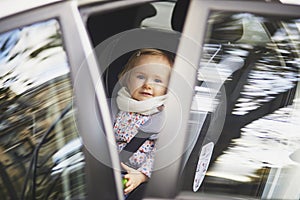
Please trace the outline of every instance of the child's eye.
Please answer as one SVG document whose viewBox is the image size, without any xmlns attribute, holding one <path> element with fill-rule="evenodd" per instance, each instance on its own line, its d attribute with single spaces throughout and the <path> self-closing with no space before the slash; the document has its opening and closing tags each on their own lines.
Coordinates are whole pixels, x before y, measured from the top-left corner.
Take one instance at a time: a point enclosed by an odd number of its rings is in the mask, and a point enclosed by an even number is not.
<svg viewBox="0 0 300 200">
<path fill-rule="evenodd" d="M 136 77 L 139 79 L 145 79 L 145 76 L 143 75 L 137 75 Z"/>
<path fill-rule="evenodd" d="M 154 82 L 157 83 L 162 83 L 162 80 L 158 79 L 154 79 Z"/>
</svg>

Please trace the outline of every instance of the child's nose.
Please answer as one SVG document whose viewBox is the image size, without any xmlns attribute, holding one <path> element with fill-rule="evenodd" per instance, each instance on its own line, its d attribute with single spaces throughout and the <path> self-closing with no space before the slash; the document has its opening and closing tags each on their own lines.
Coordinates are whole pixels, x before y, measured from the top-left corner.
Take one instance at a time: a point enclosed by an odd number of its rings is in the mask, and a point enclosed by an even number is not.
<svg viewBox="0 0 300 200">
<path fill-rule="evenodd" d="M 143 88 L 146 89 L 151 89 L 151 84 L 149 80 L 145 80 L 144 85 L 143 83 Z"/>
</svg>

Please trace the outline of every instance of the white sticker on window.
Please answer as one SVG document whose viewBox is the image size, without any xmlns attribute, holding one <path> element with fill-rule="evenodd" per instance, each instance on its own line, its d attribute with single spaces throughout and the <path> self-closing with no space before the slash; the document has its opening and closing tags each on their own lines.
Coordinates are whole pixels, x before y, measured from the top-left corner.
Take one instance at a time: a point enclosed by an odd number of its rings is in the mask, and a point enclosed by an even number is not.
<svg viewBox="0 0 300 200">
<path fill-rule="evenodd" d="M 201 185 L 204 178 L 209 165 L 210 160 L 212 156 L 214 145 L 214 144 L 215 143 L 211 142 L 202 147 L 201 153 L 199 158 L 195 174 L 193 186 L 193 191 L 196 192 L 197 192 Z"/>
</svg>

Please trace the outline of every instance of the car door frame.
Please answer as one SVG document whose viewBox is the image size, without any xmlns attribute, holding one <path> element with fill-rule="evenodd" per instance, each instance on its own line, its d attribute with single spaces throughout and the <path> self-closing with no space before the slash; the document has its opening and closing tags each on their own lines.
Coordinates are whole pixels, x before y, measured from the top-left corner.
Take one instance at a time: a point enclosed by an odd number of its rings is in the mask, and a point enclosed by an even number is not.
<svg viewBox="0 0 300 200">
<path fill-rule="evenodd" d="M 166 122 L 166 126 L 163 130 L 158 142 L 159 148 L 167 146 L 172 148 L 165 148 L 156 154 L 155 166 L 157 170 L 154 172 L 150 182 L 146 199 L 174 199 L 178 197 L 185 199 L 203 198 L 224 199 L 224 196 L 215 196 L 210 197 L 205 194 L 197 194 L 192 192 L 182 195 L 178 189 L 180 186 L 182 167 L 184 153 L 187 148 L 185 143 L 187 138 L 187 126 L 194 87 L 196 82 L 197 70 L 197 66 L 200 61 L 207 28 L 207 18 L 211 10 L 224 11 L 251 12 L 254 13 L 281 16 L 281 15 L 292 16 L 296 16 L 300 18 L 300 7 L 293 5 L 285 5 L 278 3 L 271 3 L 254 1 L 227 1 L 217 0 L 213 1 L 205 0 L 192 0 L 188 10 L 187 16 L 183 30 L 183 36 L 180 42 L 177 55 L 184 58 L 190 62 L 185 62 L 184 59 L 175 59 L 174 70 L 188 82 L 182 86 L 175 81 L 176 77 L 172 77 L 169 86 L 169 90 L 174 91 L 178 98 L 174 97 L 169 98 L 166 107 L 167 116 L 172 116 Z M 173 125 L 177 123 L 174 117 L 178 114 L 178 101 L 181 108 L 181 122 L 182 126 L 178 127 Z M 161 166 L 161 163 L 164 163 L 166 159 L 169 159 L 169 165 Z M 190 49 L 193 49 L 193 55 L 189 54 Z M 175 156 L 175 159 L 170 158 L 170 155 Z M 175 140 L 174 137 L 174 132 L 177 132 Z M 191 66 L 196 66 L 193 70 Z M 170 142 L 170 137 L 173 140 Z"/>
<path fill-rule="evenodd" d="M 74 102 L 76 106 L 76 115 L 78 132 L 82 142 L 86 165 L 85 168 L 88 199 L 94 199 L 100 196 L 106 196 L 110 199 L 122 199 L 123 195 L 120 175 L 116 169 L 120 169 L 118 154 L 115 147 L 111 119 L 97 65 L 97 62 L 93 54 L 93 50 L 79 11 L 77 1 L 64 1 L 60 2 L 56 1 L 50 2 L 48 1 L 42 4 L 28 2 L 28 6 L 23 10 L 17 5 L 15 10 L 11 10 L 3 15 L 0 24 L 0 32 L 5 32 L 20 27 L 57 18 L 62 34 L 63 45 L 67 55 L 71 73 L 71 80 L 74 92 Z M 105 159 L 105 162 L 99 162 L 99 159 Z M 9 6 L 14 6 L 12 1 Z"/>
</svg>

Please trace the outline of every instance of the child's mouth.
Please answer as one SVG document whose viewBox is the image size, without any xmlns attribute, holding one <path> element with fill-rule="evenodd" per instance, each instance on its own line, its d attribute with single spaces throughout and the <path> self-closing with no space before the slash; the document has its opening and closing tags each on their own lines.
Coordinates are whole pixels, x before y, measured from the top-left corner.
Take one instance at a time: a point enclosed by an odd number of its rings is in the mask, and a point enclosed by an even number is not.
<svg viewBox="0 0 300 200">
<path fill-rule="evenodd" d="M 152 94 L 147 92 L 140 92 L 141 95 L 146 96 L 152 96 Z"/>
</svg>

